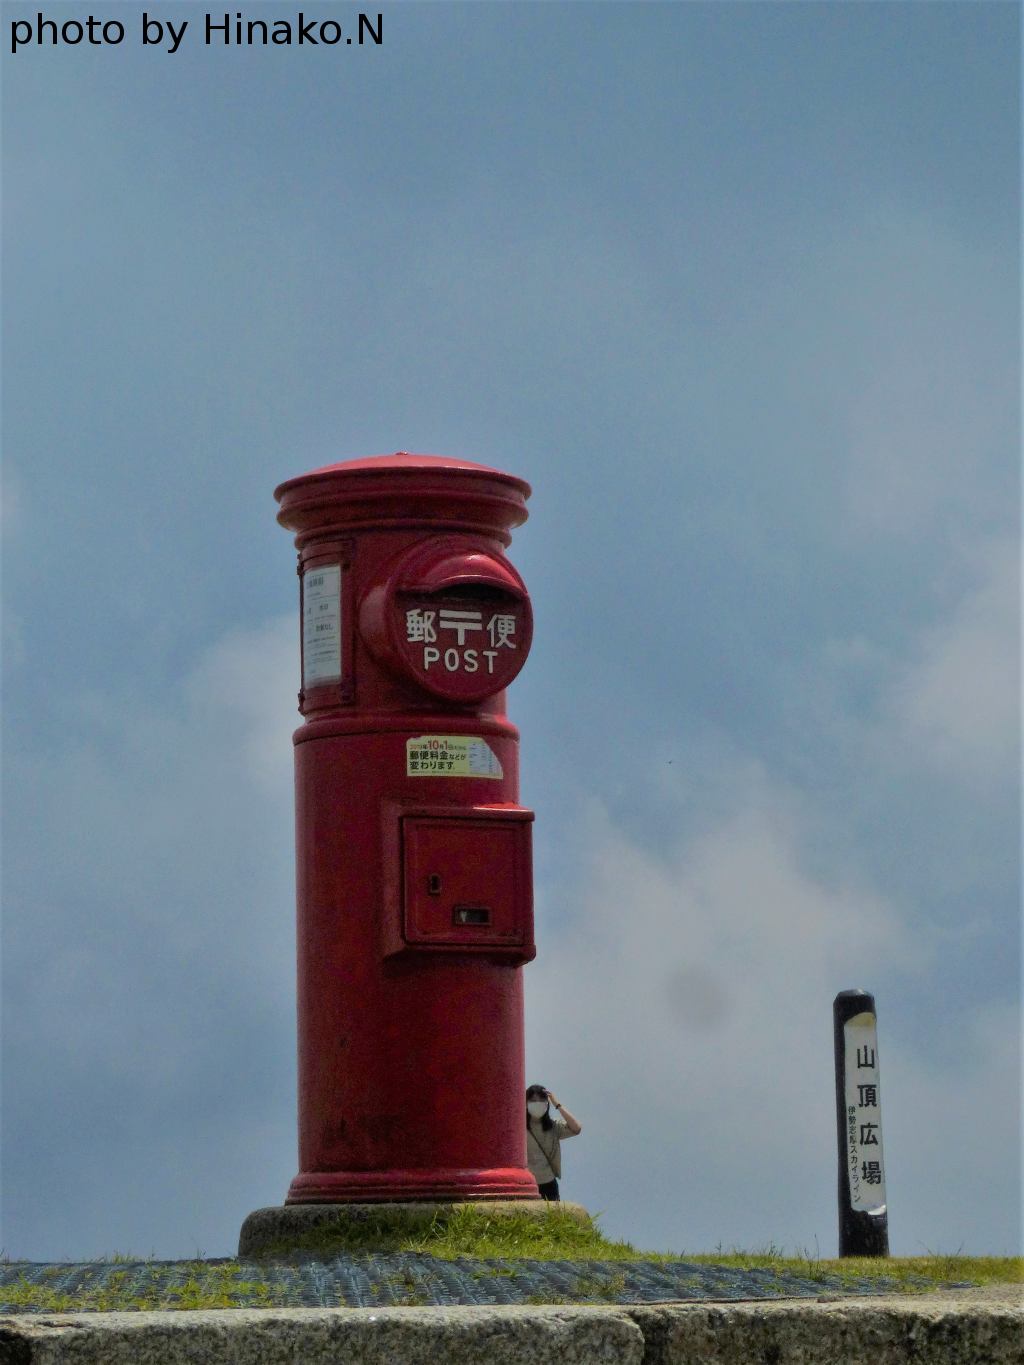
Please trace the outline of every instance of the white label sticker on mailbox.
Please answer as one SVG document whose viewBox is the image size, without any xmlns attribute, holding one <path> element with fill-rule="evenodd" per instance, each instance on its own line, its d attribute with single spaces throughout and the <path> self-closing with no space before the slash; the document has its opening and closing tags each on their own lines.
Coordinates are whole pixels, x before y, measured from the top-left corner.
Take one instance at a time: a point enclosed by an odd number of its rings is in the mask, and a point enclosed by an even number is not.
<svg viewBox="0 0 1024 1365">
<path fill-rule="evenodd" d="M 470 777 L 500 779 L 503 775 L 502 767 L 495 753 L 482 738 L 472 736 L 425 735 L 408 739 L 406 745 L 407 775 L 421 777 L 433 776 Z"/>
<path fill-rule="evenodd" d="M 303 576 L 303 603 L 304 609 L 303 632 L 303 686 L 307 687 L 321 683 L 340 680 L 341 674 L 341 565 L 329 565 L 307 570 Z"/>
</svg>

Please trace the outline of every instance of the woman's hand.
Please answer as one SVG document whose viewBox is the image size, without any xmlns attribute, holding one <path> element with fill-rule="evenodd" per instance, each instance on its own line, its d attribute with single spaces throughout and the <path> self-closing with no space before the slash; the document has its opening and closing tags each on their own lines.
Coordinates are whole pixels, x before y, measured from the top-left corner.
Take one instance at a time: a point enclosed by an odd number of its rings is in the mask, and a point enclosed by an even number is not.
<svg viewBox="0 0 1024 1365">
<path fill-rule="evenodd" d="M 577 1135 L 582 1131 L 582 1127 L 578 1121 L 570 1112 L 562 1107 L 560 1103 L 551 1091 L 546 1091 L 547 1099 L 552 1103 L 562 1116 L 568 1126 L 569 1131 L 571 1135 Z"/>
</svg>

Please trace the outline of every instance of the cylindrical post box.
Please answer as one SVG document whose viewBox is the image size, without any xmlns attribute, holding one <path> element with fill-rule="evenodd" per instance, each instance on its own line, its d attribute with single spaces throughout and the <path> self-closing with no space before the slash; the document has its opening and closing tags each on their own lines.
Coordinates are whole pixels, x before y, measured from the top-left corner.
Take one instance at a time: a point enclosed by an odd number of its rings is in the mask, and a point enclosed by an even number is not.
<svg viewBox="0 0 1024 1365">
<path fill-rule="evenodd" d="M 285 482 L 276 489 L 280 524 L 295 532 L 300 580 L 302 725 L 295 734 L 299 1168 L 286 1203 L 538 1198 L 537 1186 L 525 1165 L 522 965 L 535 955 L 532 916 L 531 812 L 518 805 L 518 732 L 505 716 L 505 689 L 525 662 L 533 631 L 530 601 L 523 580 L 505 556 L 511 529 L 525 521 L 528 483 L 469 461 L 401 453 L 334 464 Z"/>
</svg>

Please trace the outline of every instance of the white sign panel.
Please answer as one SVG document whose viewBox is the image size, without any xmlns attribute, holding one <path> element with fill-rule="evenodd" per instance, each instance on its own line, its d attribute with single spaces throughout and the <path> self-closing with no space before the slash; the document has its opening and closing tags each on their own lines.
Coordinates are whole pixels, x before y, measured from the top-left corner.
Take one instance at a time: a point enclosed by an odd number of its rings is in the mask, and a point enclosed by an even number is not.
<svg viewBox="0 0 1024 1365">
<path fill-rule="evenodd" d="M 874 1013 L 863 1012 L 847 1020 L 844 1026 L 845 1074 L 846 1149 L 852 1210 L 878 1215 L 886 1211 L 886 1201 L 882 1141 L 876 1022 Z"/>
<path fill-rule="evenodd" d="M 303 576 L 303 687 L 338 681 L 341 676 L 341 565 L 329 565 L 307 570 Z"/>
</svg>

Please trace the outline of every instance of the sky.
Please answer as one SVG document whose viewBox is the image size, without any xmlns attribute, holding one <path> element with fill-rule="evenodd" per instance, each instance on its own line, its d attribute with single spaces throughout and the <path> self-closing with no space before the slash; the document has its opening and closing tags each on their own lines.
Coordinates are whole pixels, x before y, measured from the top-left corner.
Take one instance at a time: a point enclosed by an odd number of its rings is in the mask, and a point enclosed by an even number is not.
<svg viewBox="0 0 1024 1365">
<path fill-rule="evenodd" d="M 294 550 L 271 495 L 279 481 L 332 461 L 406 449 L 476 460 L 528 479 L 534 492 L 509 554 L 531 589 L 536 625 L 531 657 L 507 696 L 522 737 L 521 800 L 533 809 L 538 958 L 525 968 L 527 1078 L 549 1086 L 584 1126 L 563 1151 L 562 1194 L 599 1214 L 604 1231 L 646 1249 L 693 1252 L 767 1245 L 836 1254 L 832 999 L 847 987 L 875 993 L 891 1251 L 1021 1253 L 1020 587 L 1020 9 L 1008 3 L 385 3 L 381 46 L 206 46 L 202 5 L 160 5 L 160 16 L 190 23 L 177 51 L 141 43 L 142 6 L 3 5 L 3 914 L 1 1251 L 28 1260 L 232 1255 L 246 1214 L 281 1202 L 297 1169 L 292 749 L 298 669 Z M 10 44 L 11 22 L 36 16 L 122 21 L 120 45 Z M 354 8 L 308 3 L 305 14 L 353 25 Z M 244 18 L 296 19 L 288 5 L 248 3 Z"/>
</svg>

